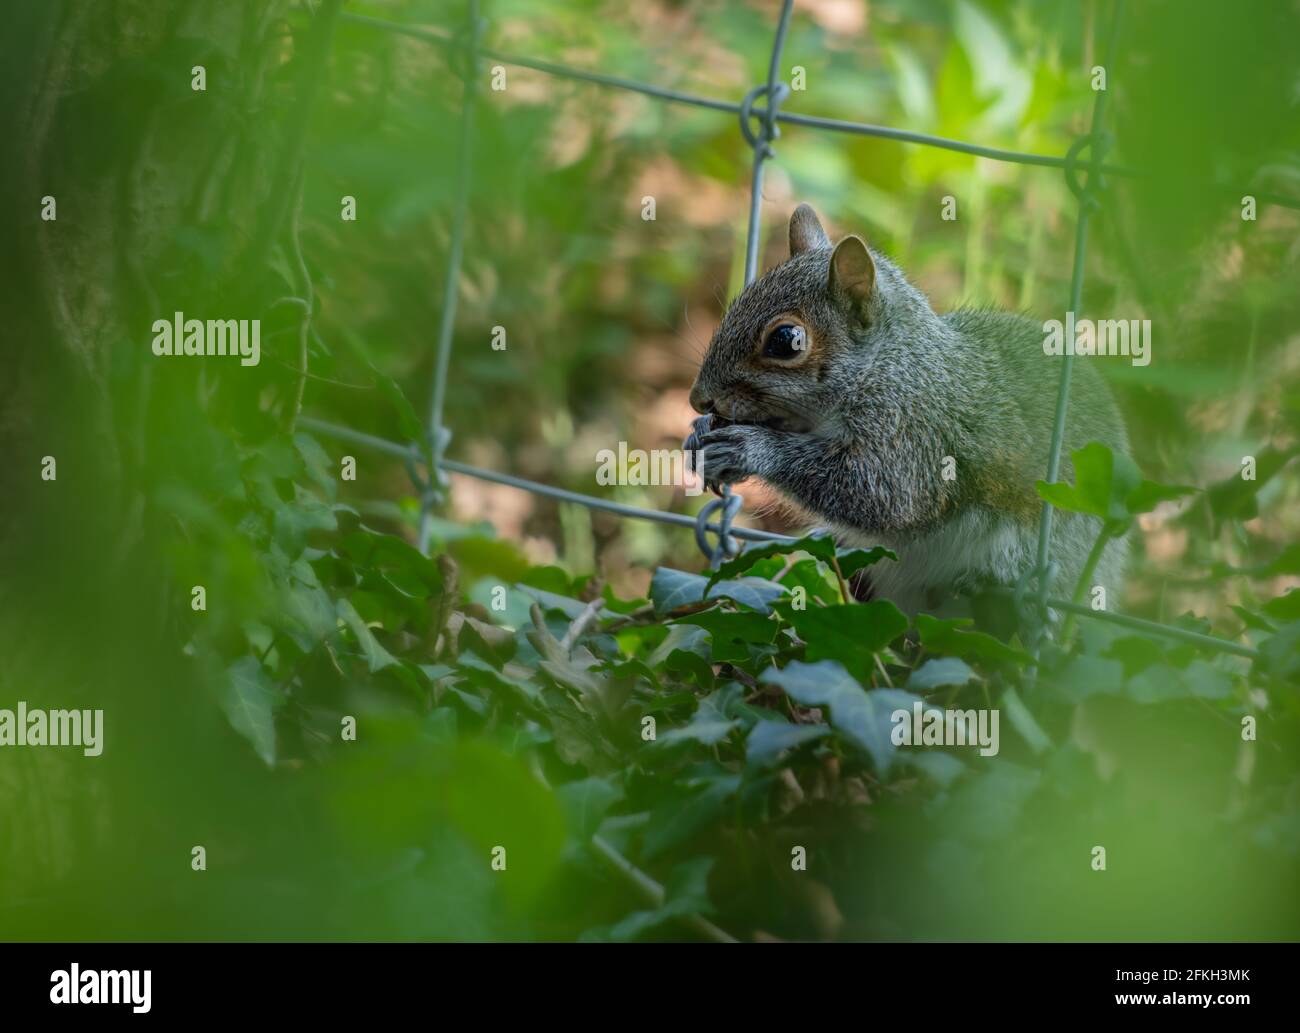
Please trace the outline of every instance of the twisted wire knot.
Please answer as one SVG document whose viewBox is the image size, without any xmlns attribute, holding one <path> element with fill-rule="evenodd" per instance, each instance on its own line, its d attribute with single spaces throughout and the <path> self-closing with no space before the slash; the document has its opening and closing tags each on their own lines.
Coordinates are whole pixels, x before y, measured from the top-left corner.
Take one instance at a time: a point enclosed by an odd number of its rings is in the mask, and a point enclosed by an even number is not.
<svg viewBox="0 0 1300 1033">
<path fill-rule="evenodd" d="M 1103 132 L 1084 134 L 1077 138 L 1066 153 L 1063 169 L 1068 187 L 1080 203 L 1095 211 L 1100 208 L 1100 203 L 1094 193 L 1108 189 L 1109 182 L 1101 169 L 1103 159 L 1113 142 L 1113 137 Z M 1082 164 L 1087 174 L 1086 182 L 1079 182 L 1079 165 Z M 1087 160 L 1081 163 L 1080 156 L 1085 151 L 1089 151 Z"/>
<path fill-rule="evenodd" d="M 770 143 L 780 136 L 780 128 L 776 121 L 776 117 L 780 104 L 790 93 L 789 87 L 783 82 L 776 82 L 772 91 L 775 97 L 769 97 L 769 85 L 760 84 L 749 91 L 742 100 L 739 115 L 740 129 L 749 145 L 766 159 L 775 156 Z M 768 99 L 765 108 L 756 113 L 753 109 L 753 105 L 760 96 Z M 755 131 L 749 122 L 756 117 L 761 118 L 761 135 Z"/>
<path fill-rule="evenodd" d="M 420 503 L 421 514 L 430 512 L 443 501 L 445 484 L 442 479 L 434 476 L 426 476 L 420 472 L 417 461 L 427 461 L 427 457 L 417 455 L 415 448 L 403 460 L 406 471 Z M 434 466 L 428 466 L 429 471 L 436 470 Z"/>
<path fill-rule="evenodd" d="M 709 501 L 697 514 L 695 526 L 695 535 L 698 546 L 709 559 L 710 568 L 715 569 L 725 559 L 736 555 L 739 551 L 739 542 L 730 532 L 733 519 L 738 514 L 743 502 L 743 496 L 732 493 L 730 485 L 722 485 L 720 496 Z M 714 513 L 719 513 L 718 523 L 710 526 L 709 521 Z M 717 535 L 716 542 L 711 544 L 707 538 L 710 533 Z"/>
<path fill-rule="evenodd" d="M 447 40 L 450 54 L 448 63 L 453 73 L 465 83 L 469 84 L 476 74 L 479 48 L 488 24 L 487 19 L 474 13 L 468 20 L 455 30 Z M 477 4 L 471 9 L 476 12 Z"/>
<path fill-rule="evenodd" d="M 443 427 L 431 433 L 427 445 L 422 449 L 418 443 L 411 445 L 408 452 L 403 458 L 404 467 L 419 499 L 422 514 L 428 514 L 445 500 L 449 482 L 440 462 L 452 437 L 450 430 Z M 420 470 L 421 463 L 428 474 L 422 474 Z"/>
<path fill-rule="evenodd" d="M 1012 598 L 1019 624 L 1027 630 L 1027 642 L 1038 643 L 1049 620 L 1047 602 L 1048 586 L 1053 582 L 1058 568 L 1054 561 L 1049 560 L 1046 569 L 1032 565 L 1019 577 L 1013 590 Z"/>
</svg>

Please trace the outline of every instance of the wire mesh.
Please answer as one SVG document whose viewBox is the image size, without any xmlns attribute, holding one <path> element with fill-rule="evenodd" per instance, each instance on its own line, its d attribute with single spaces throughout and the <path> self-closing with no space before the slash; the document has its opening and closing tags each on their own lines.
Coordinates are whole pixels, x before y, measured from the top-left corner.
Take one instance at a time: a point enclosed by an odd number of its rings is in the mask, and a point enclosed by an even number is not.
<svg viewBox="0 0 1300 1033">
<path fill-rule="evenodd" d="M 736 541 L 795 541 L 793 537 L 731 524 L 741 499 L 724 487 L 724 497 L 705 505 L 695 517 L 627 505 L 447 459 L 444 452 L 450 436 L 442 420 L 455 321 L 456 301 L 467 219 L 478 61 L 482 57 L 554 76 L 638 93 L 661 100 L 735 114 L 753 155 L 745 261 L 745 284 L 756 278 L 761 224 L 760 206 L 765 163 L 776 155 L 772 146 L 783 124 L 869 136 L 944 149 L 1014 164 L 1062 169 L 1079 203 L 1070 290 L 1071 310 L 1078 311 L 1082 296 L 1089 223 L 1107 176 L 1139 178 L 1141 171 L 1104 161 L 1109 140 L 1104 131 L 1107 91 L 1097 90 L 1088 132 L 1077 139 L 1064 157 L 999 149 L 902 129 L 785 112 L 780 107 L 790 90 L 778 76 L 794 0 L 783 0 L 773 40 L 767 78 L 735 103 L 501 51 L 481 44 L 484 27 L 477 0 L 467 0 L 467 21 L 460 30 L 448 33 L 347 11 L 340 16 L 348 21 L 449 48 L 461 63 L 464 88 L 451 241 L 444 281 L 426 451 L 417 443 L 399 444 L 318 419 L 302 418 L 301 425 L 326 435 L 402 458 L 412 472 L 421 500 L 419 543 L 424 552 L 430 547 L 432 511 L 440 500 L 448 471 L 626 517 L 692 528 L 711 566 L 737 550 Z M 1035 567 L 1024 579 L 1034 585 L 1038 612 L 1071 613 L 1237 655 L 1255 657 L 1258 652 L 1240 643 L 1104 609 L 1098 610 L 1049 596 L 1053 506 L 1042 502 Z M 1050 483 L 1058 477 L 1069 397 L 1073 356 L 1068 350 L 1063 357 L 1045 478 Z M 1114 0 L 1103 49 L 1105 67 L 1113 61 L 1124 0 Z M 1300 210 L 1300 200 L 1255 190 L 1256 199 Z M 414 474 L 420 462 L 429 466 L 426 479 Z"/>
</svg>

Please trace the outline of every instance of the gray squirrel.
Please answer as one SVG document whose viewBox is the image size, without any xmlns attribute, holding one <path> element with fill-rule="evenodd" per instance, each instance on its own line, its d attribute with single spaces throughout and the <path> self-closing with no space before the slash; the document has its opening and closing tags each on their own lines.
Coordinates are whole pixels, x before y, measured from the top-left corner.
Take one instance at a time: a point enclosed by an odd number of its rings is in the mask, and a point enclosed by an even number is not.
<svg viewBox="0 0 1300 1033">
<path fill-rule="evenodd" d="M 950 601 L 989 587 L 1014 585 L 1035 563 L 1040 505 L 1034 481 L 1044 478 L 1062 359 L 1044 353 L 1041 325 L 1019 315 L 967 308 L 940 316 L 893 263 L 850 234 L 833 247 L 811 206 L 800 204 L 789 222 L 790 258 L 751 283 L 730 305 L 713 337 L 689 396 L 692 405 L 702 416 L 694 421 L 692 462 L 710 487 L 760 477 L 828 528 L 844 545 L 886 545 L 898 554 L 871 567 L 869 596 L 890 599 L 905 612 L 942 612 Z M 1085 361 L 1075 363 L 1059 479 L 1073 481 L 1069 452 L 1095 439 L 1124 454 L 1129 445 L 1122 417 L 1098 371 Z M 1052 595 L 1069 597 L 1101 525 L 1094 517 L 1057 512 L 1054 523 Z M 1106 547 L 1092 580 L 1106 588 L 1107 607 L 1119 595 L 1127 546 L 1121 537 Z"/>
</svg>

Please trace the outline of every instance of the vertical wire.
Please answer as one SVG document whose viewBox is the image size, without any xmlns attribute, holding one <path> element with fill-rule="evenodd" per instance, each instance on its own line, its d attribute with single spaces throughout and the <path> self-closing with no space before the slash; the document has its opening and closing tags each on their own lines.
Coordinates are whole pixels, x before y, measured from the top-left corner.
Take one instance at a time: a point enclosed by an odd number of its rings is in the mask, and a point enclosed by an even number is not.
<svg viewBox="0 0 1300 1033">
<path fill-rule="evenodd" d="M 478 41 L 480 32 L 478 0 L 468 0 L 468 49 L 462 106 L 455 205 L 443 291 L 434 375 L 428 425 L 432 465 L 422 499 L 418 542 L 420 551 L 427 553 L 432 533 L 432 511 L 437 492 L 444 484 L 442 462 L 447 436 L 443 427 L 446 388 L 456 312 L 468 203 L 469 183 L 472 171 L 472 151 L 475 103 L 477 91 Z"/>
<path fill-rule="evenodd" d="M 1099 167 L 1103 158 L 1101 136 L 1106 107 L 1107 89 L 1096 91 L 1089 133 L 1091 141 L 1087 181 L 1080 194 L 1071 282 L 1069 311 L 1077 312 L 1081 304 L 1089 226 L 1093 204 L 1092 192 L 1099 176 Z M 1055 482 L 1058 476 L 1068 408 L 1072 369 L 1074 357 L 1072 343 L 1068 341 L 1064 352 L 1057 394 L 1052 435 L 1048 458 L 1046 482 Z M 1038 596 L 1041 604 L 1048 594 L 1047 574 L 1051 558 L 1051 543 L 1054 506 L 1044 499 L 1041 510 L 1037 548 Z M 1115 43 L 1124 0 L 1115 0 L 1105 45 L 1103 68 L 1110 69 L 1115 51 Z"/>
<path fill-rule="evenodd" d="M 751 198 L 747 231 L 745 269 L 745 286 L 756 278 L 757 272 L 761 198 L 764 176 L 764 163 L 772 154 L 770 143 L 777 135 L 776 117 L 779 98 L 777 94 L 779 66 L 793 5 L 793 0 L 784 0 L 774 39 L 767 77 L 763 135 L 758 142 L 753 143 L 753 167 L 751 183 Z"/>
</svg>

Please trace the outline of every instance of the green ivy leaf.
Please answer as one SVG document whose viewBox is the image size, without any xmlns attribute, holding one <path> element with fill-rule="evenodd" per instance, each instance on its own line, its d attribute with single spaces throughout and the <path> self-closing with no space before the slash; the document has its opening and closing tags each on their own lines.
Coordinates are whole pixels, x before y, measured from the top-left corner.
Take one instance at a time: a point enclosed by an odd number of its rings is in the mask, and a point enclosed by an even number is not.
<svg viewBox="0 0 1300 1033">
<path fill-rule="evenodd" d="M 337 525 L 333 509 L 315 499 L 299 487 L 295 501 L 277 506 L 274 513 L 274 538 L 289 558 L 297 558 L 306 546 L 307 535 L 313 530 L 334 531 Z"/>
<path fill-rule="evenodd" d="M 1199 491 L 1197 487 L 1189 486 L 1165 485 L 1143 479 L 1125 498 L 1125 505 L 1130 514 L 1135 515 L 1152 511 L 1161 501 L 1172 501 Z"/>
<path fill-rule="evenodd" d="M 447 550 L 462 568 L 462 582 L 473 580 L 483 576 L 492 576 L 504 583 L 516 583 L 530 570 L 528 560 L 517 545 L 512 542 L 496 539 L 479 533 L 458 538 L 447 543 Z"/>
<path fill-rule="evenodd" d="M 832 573 L 815 559 L 799 560 L 787 571 L 781 582 L 792 592 L 799 587 L 804 588 L 807 598 L 825 605 L 832 605 L 842 601 L 838 585 L 835 581 Z"/>
<path fill-rule="evenodd" d="M 708 598 L 722 597 L 765 614 L 770 612 L 772 604 L 786 595 L 786 590 L 782 585 L 757 577 L 743 577 L 714 583 L 708 590 Z"/>
<path fill-rule="evenodd" d="M 1300 541 L 1287 547 L 1277 556 L 1260 570 L 1253 573 L 1258 577 L 1272 577 L 1280 575 L 1295 575 L 1300 574 Z"/>
<path fill-rule="evenodd" d="M 371 630 L 362 619 L 348 599 L 338 599 L 336 606 L 338 615 L 352 632 L 370 671 L 375 673 L 398 662 L 377 640 Z"/>
<path fill-rule="evenodd" d="M 650 597 L 656 613 L 661 615 L 675 609 L 701 601 L 709 581 L 702 576 L 659 566 L 653 573 L 650 591 Z"/>
<path fill-rule="evenodd" d="M 545 591 L 556 595 L 572 597 L 577 594 L 572 580 L 562 568 L 556 566 L 546 565 L 534 567 L 528 570 L 520 580 L 520 584 Z"/>
<path fill-rule="evenodd" d="M 531 682 L 513 677 L 498 670 L 488 662 L 471 652 L 462 652 L 457 659 L 457 664 L 467 675 L 471 681 L 491 689 L 505 692 L 513 696 L 527 706 L 535 706 L 540 702 L 541 694 L 540 688 Z"/>
<path fill-rule="evenodd" d="M 409 592 L 414 581 L 424 586 L 423 595 L 427 596 L 443 591 L 443 579 L 435 561 L 398 537 L 366 530 L 357 530 L 345 536 L 339 546 L 339 551 L 360 568 L 370 567 L 401 576 L 395 579 Z"/>
<path fill-rule="evenodd" d="M 1052 742 L 1020 698 L 1014 688 L 1008 688 L 1003 694 L 1000 701 L 1001 708 L 1007 715 L 1013 726 L 1036 754 L 1040 754 L 1051 748 Z"/>
<path fill-rule="evenodd" d="M 779 630 L 779 623 L 759 613 L 745 612 L 729 613 L 716 610 L 710 610 L 680 618 L 678 623 L 694 625 L 703 628 L 711 634 L 711 658 L 713 662 L 745 662 L 751 658 L 751 646 L 771 643 Z"/>
<path fill-rule="evenodd" d="M 675 623 L 668 630 L 668 635 L 646 660 L 653 669 L 661 667 L 668 671 L 689 674 L 701 685 L 712 688 L 714 675 L 710 659 L 710 635 L 703 627 Z"/>
<path fill-rule="evenodd" d="M 1255 478 L 1248 480 L 1244 479 L 1239 471 L 1211 486 L 1207 491 L 1211 512 L 1219 523 L 1228 519 L 1248 520 L 1258 516 L 1257 494 L 1295 455 L 1300 454 L 1300 447 L 1280 450 L 1270 446 L 1258 452 L 1255 457 Z"/>
<path fill-rule="evenodd" d="M 269 766 L 273 766 L 276 759 L 276 737 L 273 712 L 283 701 L 282 695 L 255 657 L 243 657 L 227 668 L 226 677 L 221 687 L 220 702 L 233 728 L 252 744 L 259 757 Z"/>
<path fill-rule="evenodd" d="M 1040 771 L 1021 767 L 999 758 L 989 758 L 981 766 L 985 771 L 980 777 L 967 780 L 943 801 L 944 806 L 935 813 L 935 820 L 962 840 L 974 844 L 1004 844 L 1011 842 L 1025 805 L 1044 778 Z"/>
<path fill-rule="evenodd" d="M 734 699 L 735 693 L 729 693 L 724 690 L 717 690 L 700 701 L 690 722 L 683 727 L 670 729 L 658 736 L 657 743 L 670 745 L 687 741 L 693 741 L 706 746 L 711 746 L 725 739 L 733 729 L 740 726 L 740 721 L 727 717 L 724 708 L 729 699 Z"/>
<path fill-rule="evenodd" d="M 372 366 L 371 371 L 381 392 L 390 403 L 397 415 L 402 435 L 409 442 L 415 444 L 423 449 L 426 445 L 427 437 L 423 424 L 409 401 L 395 380 L 379 371 Z"/>
<path fill-rule="evenodd" d="M 840 572 L 846 580 L 859 571 L 875 564 L 884 558 L 897 561 L 897 555 L 891 550 L 882 546 L 876 546 L 869 548 L 857 548 L 842 550 L 838 553 L 838 561 Z"/>
<path fill-rule="evenodd" d="M 1277 621 L 1287 623 L 1300 619 L 1300 589 L 1292 589 L 1284 595 L 1270 600 L 1261 607 L 1264 614 Z"/>
<path fill-rule="evenodd" d="M 606 584 L 602 591 L 608 609 L 618 614 L 630 614 L 642 608 L 650 601 L 642 598 L 622 599 L 617 597 L 610 585 Z"/>
<path fill-rule="evenodd" d="M 462 740 L 448 760 L 452 766 L 448 776 L 432 786 L 413 786 L 413 791 L 437 798 L 454 829 L 477 846 L 485 858 L 494 845 L 503 843 L 502 829 L 512 830 L 505 842 L 509 849 L 507 873 L 502 875 L 501 892 L 519 905 L 539 898 L 550 881 L 561 860 L 567 837 L 564 811 L 555 792 L 535 778 L 524 758 L 506 753 L 488 741 Z"/>
<path fill-rule="evenodd" d="M 914 750 L 903 752 L 898 755 L 898 762 L 920 771 L 941 787 L 947 787 L 967 770 L 966 765 L 953 753 L 932 749 L 930 750 Z"/>
<path fill-rule="evenodd" d="M 607 930 L 595 930 L 586 934 L 582 938 L 589 941 L 608 940 L 618 942 L 628 942 L 669 921 L 693 915 L 706 915 L 714 912 L 708 900 L 707 887 L 708 877 L 714 862 L 713 858 L 704 857 L 690 860 L 674 867 L 665 885 L 664 902 L 659 908 L 634 912 Z"/>
<path fill-rule="evenodd" d="M 906 685 L 909 690 L 921 692 L 947 686 L 963 686 L 978 679 L 976 672 L 960 659 L 952 657 L 929 659 L 910 674 Z"/>
<path fill-rule="evenodd" d="M 1285 626 L 1274 634 L 1262 640 L 1258 648 L 1265 668 L 1278 676 L 1293 678 L 1300 675 L 1300 621 Z"/>
<path fill-rule="evenodd" d="M 964 658 L 976 658 L 992 661 L 1017 664 L 1033 663 L 1033 659 L 1027 653 L 983 632 L 963 630 L 974 622 L 968 618 L 940 619 L 927 614 L 917 614 L 916 625 L 923 646 L 930 652 Z"/>
<path fill-rule="evenodd" d="M 1192 661 L 1182 672 L 1182 679 L 1193 697 L 1209 700 L 1219 700 L 1231 698 L 1234 692 L 1232 678 L 1228 673 L 1203 660 L 1198 659 Z"/>
<path fill-rule="evenodd" d="M 1135 463 L 1126 455 L 1113 453 L 1109 447 L 1094 440 L 1071 454 L 1075 477 L 1074 485 L 1037 481 L 1036 486 L 1040 497 L 1059 509 L 1096 516 L 1111 525 L 1115 533 L 1121 533 L 1134 515 L 1150 511 L 1161 501 L 1176 499 L 1199 489 L 1193 487 L 1164 485 L 1143 479 Z"/>
<path fill-rule="evenodd" d="M 1061 669 L 1052 675 L 1051 682 L 1067 700 L 1077 703 L 1097 694 L 1120 694 L 1124 684 L 1124 667 L 1118 660 L 1086 655 L 1080 655 L 1070 659 Z"/>
<path fill-rule="evenodd" d="M 841 664 L 829 660 L 811 664 L 794 661 L 784 669 L 771 668 L 761 676 L 760 681 L 780 687 L 795 701 L 805 706 L 830 707 L 830 724 L 848 740 L 871 758 L 878 772 L 885 775 L 891 767 L 897 750 L 891 738 L 893 712 L 907 710 L 910 719 L 912 705 L 921 699 L 913 693 L 892 689 L 864 690 Z"/>
<path fill-rule="evenodd" d="M 516 586 L 522 594 L 535 600 L 545 611 L 558 610 L 570 620 L 576 620 L 586 609 L 588 604 L 580 600 L 557 594 L 521 583 Z M 603 606 L 596 612 L 599 619 L 605 619 L 617 616 Z"/>
<path fill-rule="evenodd" d="M 1123 513 L 1112 513 L 1112 502 L 1116 494 L 1113 490 L 1114 470 L 1114 455 L 1108 447 L 1099 442 L 1090 442 L 1081 449 L 1071 453 L 1075 477 L 1075 484 L 1037 482 L 1036 486 L 1041 497 L 1059 509 L 1093 515 L 1105 520 Z"/>
<path fill-rule="evenodd" d="M 772 766 L 786 750 L 794 749 L 803 744 L 823 738 L 832 730 L 826 724 L 808 724 L 798 725 L 779 720 L 765 719 L 755 722 L 746 739 L 746 762 L 750 767 L 762 768 Z"/>
<path fill-rule="evenodd" d="M 732 578 L 748 571 L 761 561 L 772 557 L 801 552 L 805 552 L 829 566 L 837 560 L 842 575 L 847 579 L 854 573 L 885 558 L 897 559 L 896 554 L 884 547 L 837 549 L 833 538 L 825 534 L 814 534 L 789 542 L 770 542 L 749 547 L 733 558 L 723 563 L 710 578 L 710 584 Z"/>
<path fill-rule="evenodd" d="M 796 552 L 805 552 L 827 563 L 834 558 L 836 550 L 835 542 L 829 535 L 810 535 L 789 542 L 775 541 L 749 546 L 733 558 L 722 563 L 710 578 L 710 583 L 735 577 L 747 571 L 759 561 L 773 556 L 786 555 Z"/>
<path fill-rule="evenodd" d="M 298 432 L 293 436 L 293 441 L 303 462 L 306 473 L 311 480 L 330 500 L 334 500 L 337 496 L 339 482 L 336 473 L 338 467 L 315 438 L 303 432 Z"/>
<path fill-rule="evenodd" d="M 675 794 L 659 803 L 653 810 L 643 841 L 642 853 L 647 862 L 684 842 L 719 816 L 726 801 L 735 794 L 741 783 L 741 776 L 732 774 L 718 774 L 704 780 L 703 788 L 697 788 L 684 798 Z"/>
<path fill-rule="evenodd" d="M 1236 614 L 1246 628 L 1272 633 L 1277 630 L 1276 625 L 1267 619 L 1260 613 L 1235 604 L 1230 604 L 1229 608 Z"/>
<path fill-rule="evenodd" d="M 859 604 L 855 603 L 797 609 L 789 605 L 779 606 L 779 612 L 794 628 L 806 645 L 805 658 L 810 661 L 829 660 L 839 661 L 860 674 L 871 669 L 876 654 L 906 631 L 908 624 L 907 618 L 891 601 L 881 599 Z"/>
<path fill-rule="evenodd" d="M 785 588 L 765 579 L 748 577 L 717 582 L 696 574 L 660 567 L 653 573 L 651 587 L 651 598 L 657 613 L 661 614 L 708 599 L 727 598 L 762 613 L 770 612 L 771 604 L 786 594 Z"/>
<path fill-rule="evenodd" d="M 556 794 L 566 818 L 571 838 L 584 843 L 594 835 L 604 816 L 611 806 L 623 797 L 623 790 L 609 778 L 591 777 L 567 783 L 558 788 Z"/>
<path fill-rule="evenodd" d="M 301 557 L 287 568 L 281 591 L 281 603 L 277 613 L 267 616 L 294 639 L 295 644 L 305 652 L 337 630 L 337 618 L 333 600 L 323 588 L 313 567 Z"/>
</svg>

